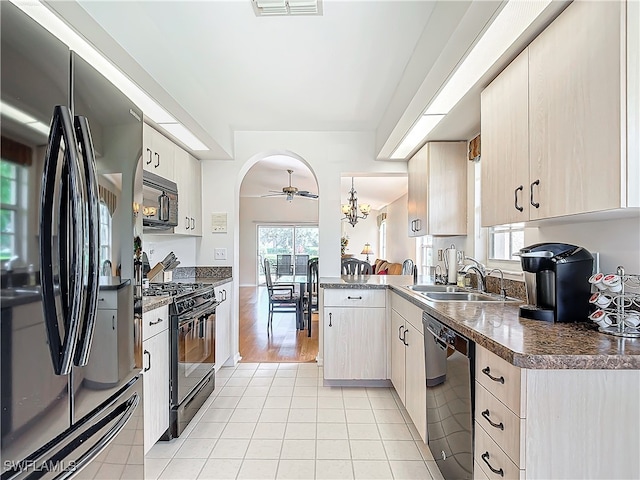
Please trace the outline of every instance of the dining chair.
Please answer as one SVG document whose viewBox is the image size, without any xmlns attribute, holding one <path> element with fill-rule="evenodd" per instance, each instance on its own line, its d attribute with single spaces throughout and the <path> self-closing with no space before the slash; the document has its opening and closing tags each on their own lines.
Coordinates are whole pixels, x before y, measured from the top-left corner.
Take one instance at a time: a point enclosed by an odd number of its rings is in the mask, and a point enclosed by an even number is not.
<svg viewBox="0 0 640 480">
<path fill-rule="evenodd" d="M 273 312 L 296 312 L 296 328 L 300 327 L 302 320 L 302 298 L 299 293 L 296 293 L 294 284 L 274 284 L 271 275 L 271 265 L 268 259 L 264 258 L 264 264 L 265 278 L 267 286 L 269 303 L 268 323 L 267 324 L 268 330 L 272 325 Z"/>
<path fill-rule="evenodd" d="M 347 275 L 372 275 L 372 269 L 371 264 L 365 261 L 360 260 L 351 258 L 341 259 L 341 273 Z"/>
<path fill-rule="evenodd" d="M 304 275 L 308 273 L 308 269 L 309 255 L 304 254 L 295 255 L 294 275 Z"/>
<path fill-rule="evenodd" d="M 278 254 L 276 260 L 276 273 L 277 277 L 285 275 L 292 275 L 292 255 L 286 254 Z"/>
<path fill-rule="evenodd" d="M 405 259 L 402 265 L 402 275 L 413 275 L 414 263 L 412 259 Z"/>
<path fill-rule="evenodd" d="M 307 272 L 307 287 L 305 295 L 307 319 L 308 323 L 308 337 L 311 337 L 311 327 L 312 313 L 318 311 L 319 276 L 318 273 L 318 258 L 314 258 L 308 261 Z"/>
</svg>

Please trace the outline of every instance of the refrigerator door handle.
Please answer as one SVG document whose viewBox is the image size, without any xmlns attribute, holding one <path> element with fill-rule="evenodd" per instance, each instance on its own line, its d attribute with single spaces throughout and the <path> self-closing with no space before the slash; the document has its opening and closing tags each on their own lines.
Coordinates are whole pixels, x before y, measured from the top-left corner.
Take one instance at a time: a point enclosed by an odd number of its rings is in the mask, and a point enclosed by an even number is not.
<svg viewBox="0 0 640 480">
<path fill-rule="evenodd" d="M 79 199 L 75 193 L 83 189 L 79 183 L 79 155 L 75 138 L 72 118 L 68 107 L 57 105 L 54 110 L 45 159 L 42 183 L 39 231 L 42 294 L 44 315 L 49 348 L 55 374 L 66 375 L 71 371 L 73 358 L 78 336 L 80 316 L 82 312 L 81 298 L 83 293 L 83 281 L 84 273 L 81 262 L 84 222 L 80 209 Z M 56 237 L 58 242 L 58 257 L 60 261 L 67 260 L 67 266 L 61 265 L 59 275 L 61 300 L 56 300 L 53 243 Z M 59 166 L 60 140 L 64 140 L 64 163 Z M 62 172 L 61 192 L 56 196 L 57 176 L 58 171 Z M 57 231 L 54 236 L 54 212 L 57 208 L 60 217 Z M 61 338 L 60 327 L 61 322 L 65 327 L 64 339 Z M 70 216 L 73 232 L 68 232 Z M 66 282 L 70 282 L 71 292 L 67 287 Z M 69 203 L 70 211 L 66 208 Z"/>
<path fill-rule="evenodd" d="M 86 366 L 88 362 L 92 341 L 97 310 L 97 301 L 99 290 L 99 271 L 97 267 L 99 260 L 99 198 L 97 176 L 95 165 L 95 154 L 88 122 L 85 116 L 75 116 L 74 123 L 76 137 L 79 142 L 85 188 L 87 198 L 83 199 L 83 210 L 87 216 L 87 255 L 83 255 L 83 260 L 88 259 L 87 289 L 82 299 L 83 303 L 83 316 L 82 329 L 75 354 L 74 362 L 75 366 Z"/>
</svg>

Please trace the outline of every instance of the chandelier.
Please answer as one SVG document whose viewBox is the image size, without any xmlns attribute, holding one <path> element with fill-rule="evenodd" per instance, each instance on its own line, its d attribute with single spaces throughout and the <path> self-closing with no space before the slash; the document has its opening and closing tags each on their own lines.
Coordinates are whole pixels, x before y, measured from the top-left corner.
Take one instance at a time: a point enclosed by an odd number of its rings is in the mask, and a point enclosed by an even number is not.
<svg viewBox="0 0 640 480">
<path fill-rule="evenodd" d="M 369 204 L 364 204 L 358 205 L 357 194 L 354 188 L 354 180 L 352 176 L 352 186 L 348 196 L 348 204 L 341 204 L 341 211 L 345 216 L 343 219 L 348 221 L 354 228 L 358 221 L 358 220 L 367 218 L 371 208 Z"/>
</svg>

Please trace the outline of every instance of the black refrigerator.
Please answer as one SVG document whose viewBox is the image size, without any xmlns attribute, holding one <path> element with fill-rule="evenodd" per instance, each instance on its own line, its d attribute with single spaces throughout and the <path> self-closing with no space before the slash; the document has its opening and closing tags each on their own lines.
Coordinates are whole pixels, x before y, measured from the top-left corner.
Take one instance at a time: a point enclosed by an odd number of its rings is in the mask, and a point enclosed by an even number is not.
<svg viewBox="0 0 640 480">
<path fill-rule="evenodd" d="M 0 195 L 1 327 L 0 336 L 1 424 L 0 451 L 2 480 L 18 478 L 144 478 L 142 387 L 140 363 L 141 274 L 137 257 L 141 252 L 142 222 L 136 216 L 135 203 L 141 203 L 142 113 L 126 96 L 68 47 L 11 3 L 0 1 L 1 33 L 1 125 L 2 157 L 0 165 Z M 113 309 L 113 316 L 101 314 L 103 308 Z M 117 289 L 117 295 L 109 295 L 108 289 Z"/>
</svg>

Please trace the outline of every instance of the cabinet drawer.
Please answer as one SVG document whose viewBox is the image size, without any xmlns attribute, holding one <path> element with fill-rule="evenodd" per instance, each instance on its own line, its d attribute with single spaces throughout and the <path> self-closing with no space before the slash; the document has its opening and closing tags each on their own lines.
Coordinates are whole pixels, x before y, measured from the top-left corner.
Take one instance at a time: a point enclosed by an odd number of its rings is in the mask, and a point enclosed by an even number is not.
<svg viewBox="0 0 640 480">
<path fill-rule="evenodd" d="M 399 295 L 392 292 L 390 295 L 390 301 L 392 309 L 399 313 L 402 317 L 421 333 L 423 333 L 422 314 L 422 309 L 403 298 Z"/>
<path fill-rule="evenodd" d="M 474 460 L 477 465 L 479 465 L 485 475 L 490 479 L 500 480 L 521 479 L 525 479 L 525 471 L 518 468 L 508 457 L 505 453 L 491 438 L 476 421 L 475 436 L 475 447 Z M 481 477 L 483 476 L 476 476 L 476 478 Z"/>
<path fill-rule="evenodd" d="M 143 341 L 148 339 L 160 332 L 168 329 L 169 325 L 169 315 L 168 310 L 169 306 L 165 305 L 156 309 L 143 313 L 143 324 L 142 328 L 143 334 Z"/>
<path fill-rule="evenodd" d="M 519 468 L 524 468 L 524 449 L 520 448 L 524 441 L 525 428 L 524 424 L 525 420 L 521 419 L 510 410 L 486 390 L 483 386 L 476 384 L 475 411 L 475 416 L 476 422 L 482 426 L 489 435 L 502 449 Z M 494 426 L 489 422 L 493 422 Z"/>
<path fill-rule="evenodd" d="M 511 364 L 495 355 L 484 348 L 478 346 L 476 349 L 476 381 L 484 387 L 518 416 L 522 418 L 526 417 L 524 410 L 525 400 L 521 387 L 524 383 L 523 379 L 526 371 Z"/>
<path fill-rule="evenodd" d="M 105 309 L 112 309 L 117 310 L 118 306 L 118 290 L 100 290 L 98 294 L 97 308 L 102 310 Z"/>
<path fill-rule="evenodd" d="M 385 303 L 386 289 L 325 289 L 324 296 L 324 306 L 379 307 L 384 309 L 386 302 Z"/>
</svg>

